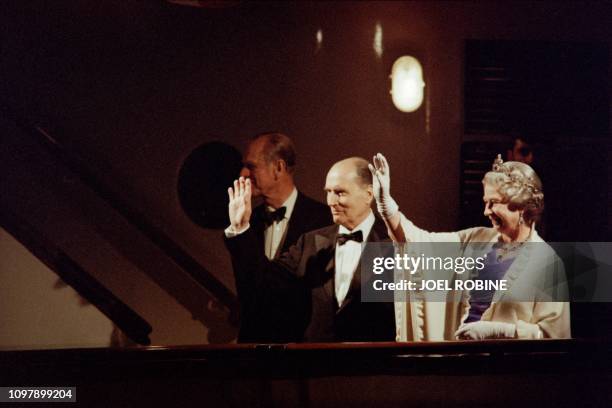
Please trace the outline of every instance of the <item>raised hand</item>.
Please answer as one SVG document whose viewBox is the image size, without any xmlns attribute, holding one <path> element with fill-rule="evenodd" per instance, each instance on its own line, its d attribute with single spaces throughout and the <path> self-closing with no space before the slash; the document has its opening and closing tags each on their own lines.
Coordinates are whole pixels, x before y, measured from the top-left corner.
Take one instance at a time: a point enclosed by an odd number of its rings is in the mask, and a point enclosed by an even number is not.
<svg viewBox="0 0 612 408">
<path fill-rule="evenodd" d="M 373 177 L 373 185 L 374 195 L 377 202 L 383 201 L 386 197 L 390 196 L 390 173 L 388 164 L 386 158 L 381 153 L 377 153 L 373 158 L 373 164 L 368 165 Z"/>
<path fill-rule="evenodd" d="M 377 153 L 373 158 L 373 164 L 368 165 L 373 177 L 373 191 L 379 212 L 383 218 L 389 220 L 397 214 L 398 209 L 397 205 L 390 195 L 390 171 L 388 163 L 385 157 L 381 153 Z"/>
<path fill-rule="evenodd" d="M 234 187 L 228 187 L 229 203 L 228 208 L 231 227 L 235 231 L 240 231 L 246 228 L 249 222 L 252 211 L 251 200 L 251 183 L 249 178 L 240 177 L 239 179 L 234 181 Z"/>
</svg>

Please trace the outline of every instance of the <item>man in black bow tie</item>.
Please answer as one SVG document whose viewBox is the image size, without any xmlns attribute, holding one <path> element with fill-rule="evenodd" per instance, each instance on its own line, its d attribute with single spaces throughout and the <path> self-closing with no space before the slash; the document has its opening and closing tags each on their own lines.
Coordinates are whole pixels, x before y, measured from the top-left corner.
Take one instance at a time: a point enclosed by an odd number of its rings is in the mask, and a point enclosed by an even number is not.
<svg viewBox="0 0 612 408">
<path fill-rule="evenodd" d="M 251 180 L 241 177 L 228 192 L 230 198 L 229 211 L 231 224 L 225 232 L 228 237 L 226 241 L 235 265 L 243 265 L 236 270 L 245 271 L 249 265 L 251 273 L 240 278 L 248 282 L 252 287 L 304 291 L 308 295 L 302 299 L 306 313 L 302 340 L 313 342 L 346 341 L 392 341 L 395 336 L 393 305 L 386 303 L 367 303 L 361 301 L 361 277 L 368 278 L 369 270 L 361 275 L 360 264 L 362 246 L 360 241 L 372 242 L 388 240 L 386 228 L 383 222 L 375 218 L 371 208 L 373 198 L 371 174 L 366 160 L 361 158 L 349 158 L 334 164 L 327 174 L 325 188 L 328 204 L 335 224 L 303 234 L 294 246 L 272 262 L 252 247 L 256 236 L 250 225 L 251 205 Z"/>
<path fill-rule="evenodd" d="M 312 199 L 297 190 L 294 181 L 294 171 L 296 163 L 296 155 L 293 141 L 287 136 L 280 133 L 265 133 L 255 136 L 250 142 L 243 158 L 243 168 L 240 175 L 251 180 L 253 197 L 262 199 L 263 203 L 254 208 L 251 224 L 257 238 L 254 244 L 258 251 L 269 259 L 274 259 L 296 242 L 299 236 L 308 231 L 316 229 L 332 223 L 328 207 Z M 275 290 L 265 287 L 255 288 L 247 281 L 240 278 L 251 272 L 249 268 L 241 272 L 234 263 L 234 271 L 238 296 L 241 308 L 239 342 L 262 343 L 282 343 L 298 341 L 302 336 L 303 324 L 297 316 L 304 315 L 302 298 L 306 296 L 304 291 Z"/>
</svg>

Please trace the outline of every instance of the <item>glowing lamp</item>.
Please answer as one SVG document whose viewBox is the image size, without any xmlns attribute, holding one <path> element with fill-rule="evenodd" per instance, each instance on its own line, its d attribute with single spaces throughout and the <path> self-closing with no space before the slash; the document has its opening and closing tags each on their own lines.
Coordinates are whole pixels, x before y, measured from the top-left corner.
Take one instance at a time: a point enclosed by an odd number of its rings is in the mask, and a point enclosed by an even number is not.
<svg viewBox="0 0 612 408">
<path fill-rule="evenodd" d="M 391 91 L 392 99 L 393 103 L 397 109 L 403 112 L 412 112 L 418 109 L 421 105 L 423 101 L 424 89 L 425 84 L 423 78 L 422 66 L 417 59 L 411 56 L 402 56 L 396 60 L 392 67 L 390 78 L 392 82 Z"/>
</svg>

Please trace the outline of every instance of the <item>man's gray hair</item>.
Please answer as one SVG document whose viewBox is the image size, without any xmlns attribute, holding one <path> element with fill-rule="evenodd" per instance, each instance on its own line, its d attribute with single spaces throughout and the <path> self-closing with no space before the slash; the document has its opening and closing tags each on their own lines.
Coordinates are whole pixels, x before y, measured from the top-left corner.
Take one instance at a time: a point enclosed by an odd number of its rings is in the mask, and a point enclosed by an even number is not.
<svg viewBox="0 0 612 408">
<path fill-rule="evenodd" d="M 252 141 L 264 139 L 265 141 L 264 157 L 267 163 L 268 163 L 278 160 L 283 160 L 286 164 L 287 170 L 289 173 L 293 173 L 296 163 L 296 156 L 294 142 L 286 135 L 279 132 L 268 132 L 260 134 L 253 137 Z"/>
<path fill-rule="evenodd" d="M 355 157 L 355 167 L 358 179 L 363 186 L 373 185 L 373 180 L 371 171 L 370 171 L 368 166 L 369 162 L 365 159 L 360 157 Z"/>
</svg>

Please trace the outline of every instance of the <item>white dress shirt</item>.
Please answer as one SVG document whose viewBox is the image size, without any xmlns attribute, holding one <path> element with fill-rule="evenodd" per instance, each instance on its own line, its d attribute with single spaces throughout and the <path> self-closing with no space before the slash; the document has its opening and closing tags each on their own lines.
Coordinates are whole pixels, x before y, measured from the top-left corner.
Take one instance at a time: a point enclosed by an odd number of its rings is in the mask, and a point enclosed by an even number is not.
<svg viewBox="0 0 612 408">
<path fill-rule="evenodd" d="M 336 243 L 335 254 L 335 295 L 339 306 L 341 306 L 345 299 L 358 264 L 359 264 L 362 251 L 362 243 L 351 240 L 342 245 Z M 374 224 L 375 220 L 374 214 L 371 211 L 365 220 L 351 231 L 341 225 L 338 232 L 340 234 L 352 233 L 358 231 L 362 231 L 364 244 Z"/>
<path fill-rule="evenodd" d="M 265 240 L 265 253 L 267 258 L 271 260 L 275 258 L 279 249 L 284 241 L 287 232 L 289 220 L 294 209 L 298 194 L 297 190 L 295 186 L 292 192 L 287 199 L 280 207 L 286 207 L 285 213 L 283 219 L 275 221 L 266 228 L 264 232 Z M 274 207 L 268 206 L 266 211 L 275 211 Z"/>
<path fill-rule="evenodd" d="M 293 191 L 281 207 L 285 205 L 286 209 L 283 220 L 276 221 L 264 231 L 265 253 L 268 258 L 272 259 L 283 241 L 286 234 L 288 223 L 291 215 L 294 209 L 298 193 L 296 188 L 294 187 Z M 231 238 L 235 237 L 247 231 L 250 227 L 250 223 L 248 223 L 240 230 L 234 230 L 231 224 L 224 231 L 226 237 Z M 275 211 L 273 207 L 268 206 L 267 209 L 271 211 Z M 273 254 L 270 257 L 269 254 Z"/>
</svg>

